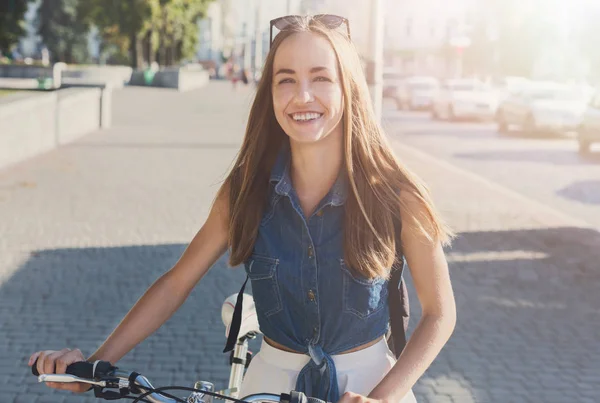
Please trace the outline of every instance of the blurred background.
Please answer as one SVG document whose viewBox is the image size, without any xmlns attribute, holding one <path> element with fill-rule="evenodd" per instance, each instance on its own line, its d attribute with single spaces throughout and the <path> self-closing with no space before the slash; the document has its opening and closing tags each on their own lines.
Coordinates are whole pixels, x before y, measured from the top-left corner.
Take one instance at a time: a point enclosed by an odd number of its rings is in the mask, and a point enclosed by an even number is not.
<svg viewBox="0 0 600 403">
<path fill-rule="evenodd" d="M 44 388 L 25 367 L 30 354 L 41 349 L 81 348 L 85 355 L 93 353 L 152 282 L 175 264 L 209 213 L 214 195 L 241 146 L 251 103 L 269 46 L 269 20 L 287 14 L 335 13 L 349 18 L 352 37 L 362 59 L 375 109 L 397 157 L 427 182 L 438 208 L 459 236 L 446 250 L 458 307 L 458 323 L 449 342 L 413 389 L 420 403 L 518 402 L 529 403 L 598 403 L 600 379 L 600 113 L 600 0 L 0 0 L 0 403 L 68 403 L 97 401 L 91 394 L 77 396 Z M 199 379 L 215 382 L 217 389 L 227 387 L 230 357 L 222 353 L 226 333 L 220 317 L 223 299 L 238 291 L 246 276 L 243 268 L 229 269 L 225 255 L 197 286 L 174 316 L 120 361 L 118 366 L 147 375 L 155 385 L 192 385 Z M 411 332 L 421 311 L 407 271 L 411 301 Z M 259 340 L 252 340 L 251 349 L 256 352 Z"/>
<path fill-rule="evenodd" d="M 396 68 L 405 73 L 424 73 L 446 77 L 466 74 L 522 76 L 543 79 L 598 81 L 600 51 L 596 45 L 600 4 L 593 0 L 379 0 L 384 10 L 379 21 L 369 18 L 374 2 L 366 0 L 140 0 L 125 1 L 77 0 L 2 0 L 0 8 L 0 48 L 4 60 L 28 63 L 46 62 L 124 64 L 139 68 L 156 61 L 161 65 L 171 65 L 182 61 L 221 64 L 233 54 L 242 58 L 249 52 L 252 59 L 257 48 L 262 59 L 268 50 L 269 19 L 288 14 L 329 12 L 343 15 L 350 19 L 354 41 L 363 54 L 368 54 L 369 36 L 375 20 L 384 28 L 383 48 L 385 65 Z"/>
</svg>

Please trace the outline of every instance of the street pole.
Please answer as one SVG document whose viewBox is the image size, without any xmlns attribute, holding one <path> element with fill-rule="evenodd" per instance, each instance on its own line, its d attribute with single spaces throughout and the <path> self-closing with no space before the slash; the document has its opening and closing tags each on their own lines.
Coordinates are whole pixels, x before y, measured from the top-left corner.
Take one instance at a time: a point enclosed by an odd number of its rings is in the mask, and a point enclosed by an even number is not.
<svg viewBox="0 0 600 403">
<path fill-rule="evenodd" d="M 244 14 L 243 31 L 243 40 L 244 54 L 243 65 L 245 70 L 247 74 L 250 74 L 252 70 L 252 60 L 251 56 L 252 48 L 252 40 L 251 25 L 250 25 L 253 6 L 253 2 L 246 2 L 246 9 Z"/>
<path fill-rule="evenodd" d="M 257 77 L 257 73 L 261 72 L 262 66 L 262 43 L 261 16 L 261 12 L 262 0 L 256 0 L 255 19 L 255 48 L 254 71 L 254 77 Z"/>
<path fill-rule="evenodd" d="M 383 0 L 373 0 L 371 3 L 371 16 L 369 40 L 370 48 L 369 60 L 367 68 L 367 77 L 371 98 L 373 103 L 373 107 L 377 121 L 381 123 L 382 107 L 382 101 L 383 85 L 382 81 L 383 59 L 384 22 Z"/>
</svg>

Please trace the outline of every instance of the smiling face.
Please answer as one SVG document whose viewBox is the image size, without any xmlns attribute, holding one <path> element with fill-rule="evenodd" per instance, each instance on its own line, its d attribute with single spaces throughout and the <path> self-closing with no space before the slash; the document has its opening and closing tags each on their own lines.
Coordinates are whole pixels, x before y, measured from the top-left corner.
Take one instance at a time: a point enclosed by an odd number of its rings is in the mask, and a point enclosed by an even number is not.
<svg viewBox="0 0 600 403">
<path fill-rule="evenodd" d="M 274 113 L 278 122 L 291 141 L 303 143 L 315 142 L 331 135 L 342 136 L 343 97 L 341 83 L 336 56 L 330 43 L 320 35 L 308 32 L 301 32 L 293 35 L 284 40 L 278 49 L 274 59 L 272 88 Z"/>
</svg>

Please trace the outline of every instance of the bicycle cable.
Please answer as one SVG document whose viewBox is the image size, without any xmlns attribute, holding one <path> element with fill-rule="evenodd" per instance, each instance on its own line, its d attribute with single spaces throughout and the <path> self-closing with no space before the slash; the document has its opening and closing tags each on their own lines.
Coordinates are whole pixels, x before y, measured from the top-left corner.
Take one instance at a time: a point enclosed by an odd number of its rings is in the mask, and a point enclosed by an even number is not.
<svg viewBox="0 0 600 403">
<path fill-rule="evenodd" d="M 193 388 L 192 387 L 174 386 L 166 386 L 149 390 L 136 398 L 135 397 L 133 403 L 144 401 L 142 399 L 153 393 L 158 393 L 162 394 L 167 397 L 172 398 L 178 402 L 187 403 L 187 401 L 183 399 L 174 396 L 167 393 L 160 393 L 164 390 L 179 390 L 196 392 L 215 397 L 225 400 L 229 400 L 238 403 L 247 403 L 246 401 L 234 398 L 216 393 Z"/>
</svg>

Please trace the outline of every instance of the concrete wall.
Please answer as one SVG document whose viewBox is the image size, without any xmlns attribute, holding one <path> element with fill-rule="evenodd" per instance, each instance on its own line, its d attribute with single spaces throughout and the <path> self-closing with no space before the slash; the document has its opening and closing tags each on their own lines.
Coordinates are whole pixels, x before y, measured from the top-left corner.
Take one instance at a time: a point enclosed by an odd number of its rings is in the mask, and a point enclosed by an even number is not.
<svg viewBox="0 0 600 403">
<path fill-rule="evenodd" d="M 72 141 L 92 131 L 110 126 L 110 112 L 112 89 L 108 88 L 75 88 L 46 92 L 39 92 L 35 91 L 0 97 L 0 168 L 19 162 Z"/>
<path fill-rule="evenodd" d="M 86 84 L 109 84 L 114 88 L 120 88 L 130 82 L 133 70 L 131 67 L 125 66 L 90 66 L 80 67 L 75 65 L 73 66 L 68 66 L 66 70 L 62 71 L 62 79 L 65 84 L 77 84 L 81 83 Z"/>
<path fill-rule="evenodd" d="M 0 88 L 26 88 L 33 89 L 38 88 L 37 79 L 42 78 L 53 78 L 53 88 L 59 88 L 64 85 L 75 86 L 81 85 L 88 86 L 102 86 L 109 85 L 115 88 L 121 88 L 130 81 L 133 69 L 127 66 L 84 66 L 72 65 L 68 66 L 63 63 L 57 63 L 50 67 L 46 67 L 29 65 L 0 65 Z"/>
<path fill-rule="evenodd" d="M 72 88 L 58 91 L 57 115 L 57 141 L 58 145 L 66 144 L 78 138 L 83 134 L 96 130 L 100 127 L 101 100 L 102 92 L 100 88 Z"/>
<path fill-rule="evenodd" d="M 182 91 L 186 91 L 200 88 L 208 84 L 210 79 L 208 71 L 197 67 L 168 67 L 162 69 L 155 74 L 152 84 L 153 87 L 173 88 Z M 143 71 L 135 71 L 132 75 L 130 85 L 145 86 Z"/>
<path fill-rule="evenodd" d="M 0 65 L 0 78 L 19 79 L 28 79 L 51 78 L 53 82 L 53 88 L 61 88 L 62 71 L 66 68 L 66 63 L 55 63 L 53 66 L 47 67 L 31 65 Z"/>
<path fill-rule="evenodd" d="M 20 96 L 26 94 L 20 94 L 12 96 L 5 96 L 0 99 L 0 167 L 6 166 L 52 149 L 56 146 L 56 136 L 55 131 L 57 118 L 56 114 L 57 92 L 39 93 L 34 92 L 25 96 Z"/>
</svg>

